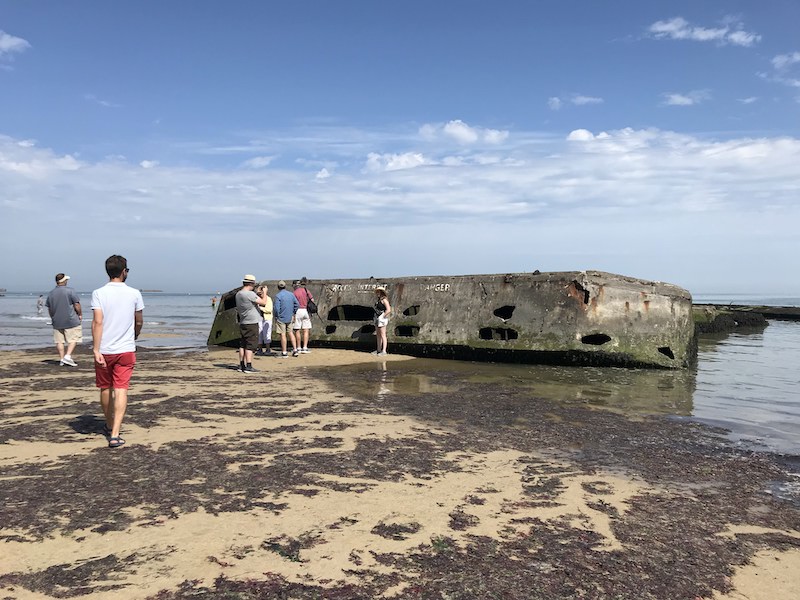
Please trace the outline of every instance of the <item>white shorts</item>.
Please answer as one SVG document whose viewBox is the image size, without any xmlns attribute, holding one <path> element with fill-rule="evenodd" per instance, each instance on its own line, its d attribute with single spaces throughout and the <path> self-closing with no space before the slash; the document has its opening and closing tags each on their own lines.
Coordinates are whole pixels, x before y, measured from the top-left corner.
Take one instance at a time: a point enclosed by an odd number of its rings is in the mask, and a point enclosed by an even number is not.
<svg viewBox="0 0 800 600">
<path fill-rule="evenodd" d="M 311 329 L 312 327 L 311 319 L 308 312 L 306 308 L 299 308 L 295 314 L 295 320 L 292 326 L 294 330 L 307 329 Z"/>
<path fill-rule="evenodd" d="M 376 318 L 376 326 L 380 328 L 382 327 L 386 327 L 388 325 L 389 319 L 388 317 L 380 316 Z"/>
<path fill-rule="evenodd" d="M 262 320 L 259 324 L 259 344 L 263 344 L 268 345 L 271 343 L 272 331 L 272 321 Z"/>
</svg>

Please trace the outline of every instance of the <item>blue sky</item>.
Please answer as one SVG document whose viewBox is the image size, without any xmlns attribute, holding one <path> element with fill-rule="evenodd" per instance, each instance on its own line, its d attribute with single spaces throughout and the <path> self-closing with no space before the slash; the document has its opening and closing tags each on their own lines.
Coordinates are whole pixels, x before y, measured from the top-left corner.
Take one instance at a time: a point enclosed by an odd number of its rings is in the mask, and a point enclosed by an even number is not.
<svg viewBox="0 0 800 600">
<path fill-rule="evenodd" d="M 175 291 L 225 290 L 235 286 L 245 272 L 261 278 L 377 277 L 597 269 L 682 285 L 694 293 L 741 292 L 800 295 L 797 260 L 800 249 L 800 4 L 795 0 L 753 1 L 437 1 L 373 2 L 46 1 L 0 0 L 0 286 L 13 290 L 48 290 L 55 272 L 68 272 L 76 288 L 89 290 L 104 282 L 103 260 L 112 253 L 124 254 L 132 265 L 131 285 Z"/>
</svg>

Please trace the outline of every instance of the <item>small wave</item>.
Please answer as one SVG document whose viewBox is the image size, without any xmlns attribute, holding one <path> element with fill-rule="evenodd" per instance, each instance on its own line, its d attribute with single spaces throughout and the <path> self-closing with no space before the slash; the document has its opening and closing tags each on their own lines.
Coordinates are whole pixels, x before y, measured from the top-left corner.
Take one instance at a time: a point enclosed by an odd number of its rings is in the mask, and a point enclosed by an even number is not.
<svg viewBox="0 0 800 600">
<path fill-rule="evenodd" d="M 27 320 L 41 321 L 46 322 L 49 324 L 51 323 L 50 318 L 47 316 L 38 316 L 18 315 L 18 317 Z"/>
</svg>

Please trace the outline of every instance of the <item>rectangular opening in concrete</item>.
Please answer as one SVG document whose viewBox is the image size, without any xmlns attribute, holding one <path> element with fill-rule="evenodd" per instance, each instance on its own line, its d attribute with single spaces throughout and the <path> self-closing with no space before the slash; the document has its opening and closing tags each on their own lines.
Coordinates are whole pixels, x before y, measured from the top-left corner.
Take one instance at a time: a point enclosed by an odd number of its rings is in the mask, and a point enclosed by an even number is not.
<svg viewBox="0 0 800 600">
<path fill-rule="evenodd" d="M 414 316 L 418 314 L 420 309 L 420 305 L 414 305 L 407 308 L 403 311 L 403 315 L 408 316 Z"/>
<path fill-rule="evenodd" d="M 420 327 L 416 326 L 402 325 L 396 327 L 394 332 L 396 336 L 401 337 L 414 337 L 418 335 Z"/>
<path fill-rule="evenodd" d="M 516 330 L 508 328 L 499 328 L 485 327 L 480 329 L 479 333 L 480 339 L 487 340 L 498 340 L 505 341 L 518 339 L 518 333 Z"/>
<path fill-rule="evenodd" d="M 337 305 L 329 310 L 327 320 L 332 321 L 371 321 L 374 317 L 374 308 L 361 305 Z"/>
</svg>

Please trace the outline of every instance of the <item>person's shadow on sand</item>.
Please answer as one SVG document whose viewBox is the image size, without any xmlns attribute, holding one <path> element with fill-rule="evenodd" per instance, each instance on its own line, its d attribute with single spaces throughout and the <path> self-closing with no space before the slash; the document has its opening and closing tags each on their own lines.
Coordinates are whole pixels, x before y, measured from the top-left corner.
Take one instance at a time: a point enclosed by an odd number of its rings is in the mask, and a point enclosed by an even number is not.
<svg viewBox="0 0 800 600">
<path fill-rule="evenodd" d="M 76 417 L 69 422 L 69 426 L 77 433 L 84 435 L 103 434 L 103 427 L 105 424 L 105 420 L 95 415 L 81 415 Z"/>
<path fill-rule="evenodd" d="M 231 370 L 236 371 L 240 371 L 240 367 L 238 364 L 234 365 L 232 365 L 229 363 L 216 363 L 212 365 L 216 368 Z"/>
</svg>

